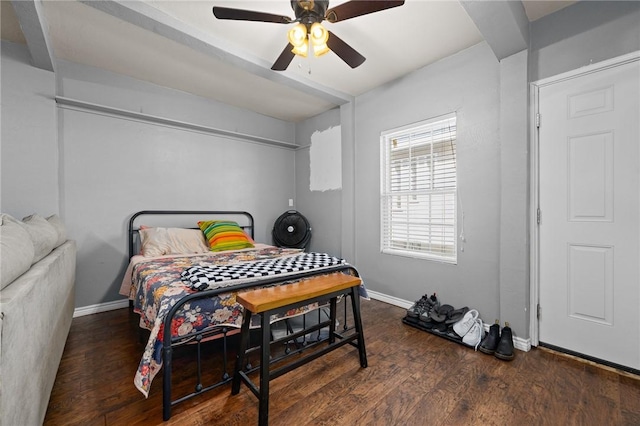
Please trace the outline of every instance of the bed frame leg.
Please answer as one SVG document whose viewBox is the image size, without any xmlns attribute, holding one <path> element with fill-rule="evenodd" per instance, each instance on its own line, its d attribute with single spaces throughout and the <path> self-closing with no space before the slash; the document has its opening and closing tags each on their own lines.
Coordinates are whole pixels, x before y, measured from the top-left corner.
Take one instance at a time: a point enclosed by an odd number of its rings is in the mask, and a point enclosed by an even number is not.
<svg viewBox="0 0 640 426">
<path fill-rule="evenodd" d="M 202 334 L 196 335 L 197 347 L 197 383 L 195 388 L 195 392 L 199 392 L 203 390 L 202 381 L 202 359 L 201 355 L 202 347 Z"/>
<path fill-rule="evenodd" d="M 230 376 L 229 377 L 228 370 L 228 366 L 227 349 L 228 351 L 227 342 L 227 334 L 228 330 L 225 326 L 222 330 L 223 334 L 223 372 L 222 379 L 224 380 L 228 380 Z"/>
<path fill-rule="evenodd" d="M 163 356 L 164 360 L 163 365 L 163 421 L 169 420 L 171 416 L 171 409 L 172 405 L 171 400 L 171 372 L 172 350 L 171 346 L 165 346 L 163 349 Z"/>
<path fill-rule="evenodd" d="M 329 338 L 329 344 L 331 345 L 335 343 L 336 336 L 336 332 L 335 328 L 337 316 L 337 299 L 338 298 L 334 297 L 330 299 L 330 315 Z M 318 330 L 318 340 L 320 340 L 320 330 Z M 320 322 L 321 319 L 319 315 L 318 321 Z"/>
<path fill-rule="evenodd" d="M 345 299 L 344 302 L 344 318 L 343 330 L 345 330 L 345 332 L 348 328 L 347 321 L 347 303 Z"/>
</svg>

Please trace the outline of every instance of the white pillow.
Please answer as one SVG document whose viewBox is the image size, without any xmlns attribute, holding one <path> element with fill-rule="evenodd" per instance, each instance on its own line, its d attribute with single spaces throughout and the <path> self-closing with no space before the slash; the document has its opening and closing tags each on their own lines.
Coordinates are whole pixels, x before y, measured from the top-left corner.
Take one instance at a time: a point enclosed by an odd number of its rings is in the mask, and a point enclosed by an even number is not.
<svg viewBox="0 0 640 426">
<path fill-rule="evenodd" d="M 45 219 L 53 226 L 56 231 L 58 237 L 55 244 L 54 248 L 58 247 L 66 241 L 66 228 L 64 224 L 58 215 L 54 214 Z"/>
<path fill-rule="evenodd" d="M 139 232 L 141 240 L 141 254 L 146 257 L 153 257 L 172 254 L 185 254 L 204 253 L 209 251 L 204 239 L 203 233 L 198 229 L 172 228 L 150 227 L 141 227 Z"/>
<path fill-rule="evenodd" d="M 55 228 L 44 218 L 36 214 L 24 217 L 22 223 L 31 238 L 35 252 L 33 260 L 34 264 L 50 253 L 54 249 L 58 236 Z"/>
<path fill-rule="evenodd" d="M 8 215 L 2 215 L 2 223 L 0 227 L 0 289 L 4 288 L 18 277 L 27 271 L 31 266 L 34 256 L 34 246 L 28 233 L 20 223 Z"/>
</svg>

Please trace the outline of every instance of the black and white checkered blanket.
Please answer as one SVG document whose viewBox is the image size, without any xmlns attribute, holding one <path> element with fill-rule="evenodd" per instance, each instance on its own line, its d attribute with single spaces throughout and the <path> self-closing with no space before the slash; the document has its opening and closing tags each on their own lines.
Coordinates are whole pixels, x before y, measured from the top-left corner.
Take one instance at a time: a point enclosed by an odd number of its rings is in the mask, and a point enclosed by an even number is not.
<svg viewBox="0 0 640 426">
<path fill-rule="evenodd" d="M 233 264 L 204 266 L 200 265 L 192 266 L 181 273 L 182 280 L 195 290 L 202 290 L 220 288 L 238 284 L 242 280 L 277 275 L 285 275 L 297 272 L 330 267 L 347 263 L 343 260 L 324 253 L 317 253 L 311 252 L 288 257 Z"/>
</svg>

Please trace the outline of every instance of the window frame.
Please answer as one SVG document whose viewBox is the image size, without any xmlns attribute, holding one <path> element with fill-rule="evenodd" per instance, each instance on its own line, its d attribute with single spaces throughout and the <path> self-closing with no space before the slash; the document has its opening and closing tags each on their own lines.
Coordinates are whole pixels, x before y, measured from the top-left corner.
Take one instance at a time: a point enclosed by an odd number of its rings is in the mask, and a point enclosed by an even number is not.
<svg viewBox="0 0 640 426">
<path fill-rule="evenodd" d="M 453 112 L 447 114 L 381 132 L 380 139 L 380 253 L 385 254 L 436 261 L 451 264 L 457 264 L 458 254 L 457 230 L 458 226 L 458 174 L 457 151 L 457 114 Z M 450 155 L 454 162 L 455 184 L 453 189 L 449 188 L 441 191 L 433 188 L 434 181 L 431 179 L 431 189 L 427 190 L 409 189 L 404 191 L 396 192 L 396 197 L 406 196 L 417 201 L 416 197 L 428 194 L 444 194 L 442 200 L 443 210 L 446 210 L 447 201 L 446 194 L 453 194 L 452 206 L 454 212 L 440 224 L 444 232 L 445 228 L 451 227 L 453 234 L 452 238 L 443 237 L 443 248 L 452 244 L 453 248 L 451 254 L 441 254 L 430 249 L 424 250 L 413 250 L 406 248 L 395 248 L 391 246 L 390 232 L 393 220 L 389 203 L 397 202 L 388 199 L 394 196 L 394 191 L 390 189 L 392 182 L 390 147 L 392 140 L 435 129 L 439 127 L 445 128 L 445 124 L 450 125 L 452 121 L 455 127 L 455 137 L 451 139 L 453 143 L 453 150 Z M 414 166 L 411 162 L 410 154 L 408 154 L 410 173 L 409 177 L 403 183 L 415 188 Z M 408 246 L 417 241 L 411 241 L 411 234 L 420 236 L 420 232 L 411 233 L 407 228 L 407 239 L 402 241 Z M 431 147 L 429 152 L 433 153 L 433 148 L 437 141 L 426 142 Z M 431 212 L 434 202 L 430 199 L 427 203 Z M 449 225 L 444 222 L 449 218 L 453 221 L 453 225 Z M 433 233 L 426 232 L 427 238 L 431 240 Z M 428 229 L 434 223 L 430 222 L 423 226 Z M 431 155 L 430 166 L 435 164 Z M 433 173 L 433 167 L 429 167 L 429 173 Z M 409 220 L 406 227 L 410 226 Z"/>
</svg>

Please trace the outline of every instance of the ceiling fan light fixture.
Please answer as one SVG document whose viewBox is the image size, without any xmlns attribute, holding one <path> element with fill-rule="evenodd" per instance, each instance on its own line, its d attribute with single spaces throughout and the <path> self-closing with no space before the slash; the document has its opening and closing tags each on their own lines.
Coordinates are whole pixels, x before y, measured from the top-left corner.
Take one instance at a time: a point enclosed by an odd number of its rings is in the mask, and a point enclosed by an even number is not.
<svg viewBox="0 0 640 426">
<path fill-rule="evenodd" d="M 330 51 L 329 47 L 325 44 L 322 45 L 313 47 L 314 55 L 314 56 L 319 57 L 329 52 Z"/>
<path fill-rule="evenodd" d="M 289 30 L 288 35 L 288 40 L 294 47 L 298 47 L 302 45 L 306 45 L 307 41 L 307 29 L 305 25 L 299 23 Z"/>
<path fill-rule="evenodd" d="M 323 55 L 330 51 L 327 45 L 329 35 L 328 31 L 318 22 L 316 22 L 311 25 L 309 35 L 315 56 L 318 57 Z"/>
<path fill-rule="evenodd" d="M 287 24 L 298 23 L 288 33 L 288 43 L 270 69 L 277 71 L 285 71 L 296 55 L 307 56 L 309 49 L 313 49 L 314 56 L 322 56 L 331 50 L 343 61 L 353 69 L 359 66 L 367 59 L 333 33 L 327 30 L 320 24 L 324 21 L 334 23 L 404 5 L 405 0 L 349 0 L 343 1 L 337 6 L 329 9 L 329 0 L 289 0 L 296 19 L 283 15 L 233 8 L 213 6 L 213 15 L 219 19 L 275 23 L 280 24 Z"/>
<path fill-rule="evenodd" d="M 289 30 L 288 35 L 288 39 L 290 43 L 293 47 L 292 52 L 296 55 L 307 57 L 308 48 L 307 27 L 303 24 L 299 23 Z"/>
<path fill-rule="evenodd" d="M 308 44 L 305 39 L 305 42 L 297 46 L 296 47 L 295 45 L 291 51 L 296 55 L 304 57 L 307 57 L 308 51 Z"/>
</svg>

